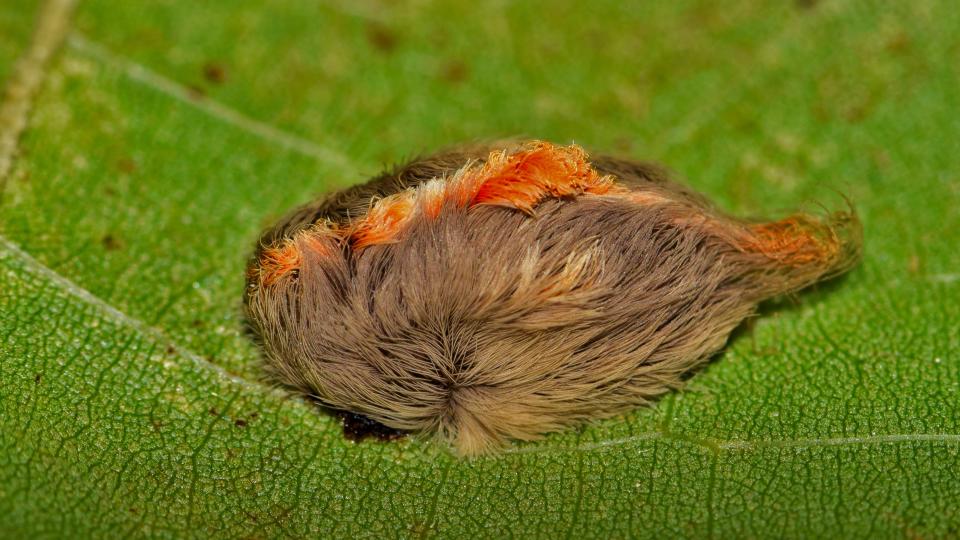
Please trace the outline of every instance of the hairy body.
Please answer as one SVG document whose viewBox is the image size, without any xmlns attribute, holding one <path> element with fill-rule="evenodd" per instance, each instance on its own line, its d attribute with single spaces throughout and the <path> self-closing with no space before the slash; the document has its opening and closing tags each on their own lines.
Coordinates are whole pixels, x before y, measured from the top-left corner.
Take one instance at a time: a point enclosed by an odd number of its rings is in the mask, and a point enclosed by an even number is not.
<svg viewBox="0 0 960 540">
<path fill-rule="evenodd" d="M 798 214 L 777 222 L 759 223 L 734 219 L 712 208 L 702 196 L 670 180 L 659 166 L 605 157 L 589 160 L 581 149 L 534 141 L 470 146 L 423 158 L 297 209 L 264 234 L 248 272 L 247 311 L 277 378 L 334 408 L 359 413 L 394 429 L 435 433 L 465 455 L 489 452 L 511 439 L 529 440 L 596 418 L 608 417 L 645 403 L 681 383 L 682 377 L 721 348 L 732 330 L 764 300 L 850 269 L 860 255 L 860 225 L 852 211 L 821 217 Z"/>
</svg>

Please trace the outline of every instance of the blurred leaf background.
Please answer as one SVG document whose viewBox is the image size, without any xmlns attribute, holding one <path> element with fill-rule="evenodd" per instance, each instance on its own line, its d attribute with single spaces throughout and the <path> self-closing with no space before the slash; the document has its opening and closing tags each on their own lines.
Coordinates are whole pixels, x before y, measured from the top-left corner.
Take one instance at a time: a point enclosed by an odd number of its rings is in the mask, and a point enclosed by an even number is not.
<svg viewBox="0 0 960 540">
<path fill-rule="evenodd" d="M 618 2 L 252 1 L 197 2 L 81 0 L 29 108 L 28 121 L 0 187 L 0 536 L 9 537 L 560 537 L 956 537 L 960 531 L 960 147 L 960 13 L 952 1 L 887 2 L 861 0 Z M 661 161 L 731 212 L 769 216 L 850 196 L 866 226 L 865 262 L 846 278 L 781 304 L 736 334 L 727 350 L 683 390 L 646 409 L 483 459 L 459 460 L 428 440 L 352 443 L 343 438 L 337 420 L 265 381 L 258 350 L 244 333 L 240 307 L 244 264 L 259 230 L 292 206 L 324 191 L 360 182 L 390 163 L 452 143 L 509 135 L 578 142 L 595 150 Z M 0 77 L 11 81 L 47 11 L 35 0 L 3 0 L 0 9 Z"/>
</svg>

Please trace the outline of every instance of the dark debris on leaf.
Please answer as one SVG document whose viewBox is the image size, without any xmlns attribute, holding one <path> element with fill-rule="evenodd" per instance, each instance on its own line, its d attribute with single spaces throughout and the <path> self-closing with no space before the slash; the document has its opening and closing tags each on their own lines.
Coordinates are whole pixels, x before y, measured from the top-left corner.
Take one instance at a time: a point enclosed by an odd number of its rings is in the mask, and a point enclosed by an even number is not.
<svg viewBox="0 0 960 540">
<path fill-rule="evenodd" d="M 366 35 L 369 42 L 374 48 L 382 52 L 387 53 L 392 52 L 397 46 L 398 42 L 398 38 L 395 32 L 385 25 L 377 23 L 371 23 L 367 28 Z"/>
<path fill-rule="evenodd" d="M 227 73 L 225 68 L 221 64 L 214 62 L 208 62 L 203 67 L 203 75 L 205 80 L 210 83 L 217 85 L 223 84 L 227 78 Z"/>
<path fill-rule="evenodd" d="M 451 84 L 458 84 L 466 81 L 469 77 L 469 67 L 465 62 L 458 60 L 454 60 L 445 64 L 441 70 L 441 75 L 442 79 Z"/>
<path fill-rule="evenodd" d="M 122 249 L 125 245 L 123 241 L 119 238 L 113 234 L 108 233 L 101 238 L 101 244 L 105 250 L 110 251 L 116 251 Z"/>
<path fill-rule="evenodd" d="M 339 416 L 342 420 L 344 436 L 348 439 L 357 442 L 361 441 L 369 437 L 373 437 L 381 441 L 389 441 L 399 439 L 407 434 L 403 431 L 394 429 L 384 425 L 363 415 L 345 411 L 335 411 L 335 414 Z"/>
</svg>

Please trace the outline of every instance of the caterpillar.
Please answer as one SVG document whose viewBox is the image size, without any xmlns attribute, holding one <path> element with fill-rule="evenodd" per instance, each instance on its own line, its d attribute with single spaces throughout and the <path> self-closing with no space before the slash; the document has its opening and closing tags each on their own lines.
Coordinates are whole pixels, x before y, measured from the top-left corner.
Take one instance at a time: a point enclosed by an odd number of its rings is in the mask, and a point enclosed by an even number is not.
<svg viewBox="0 0 960 540">
<path fill-rule="evenodd" d="M 685 375 L 723 348 L 731 332 L 764 301 L 850 270 L 861 257 L 862 227 L 852 208 L 819 216 L 800 212 L 772 222 L 737 219 L 715 208 L 705 197 L 677 182 L 659 165 L 603 156 L 591 159 L 581 147 L 538 141 L 507 141 L 467 146 L 416 159 L 367 181 L 299 207 L 263 233 L 247 270 L 246 311 L 270 369 L 279 380 L 334 409 L 360 415 L 391 429 L 433 434 L 464 457 L 494 452 L 513 440 L 527 441 L 641 406 L 681 384 Z"/>
</svg>

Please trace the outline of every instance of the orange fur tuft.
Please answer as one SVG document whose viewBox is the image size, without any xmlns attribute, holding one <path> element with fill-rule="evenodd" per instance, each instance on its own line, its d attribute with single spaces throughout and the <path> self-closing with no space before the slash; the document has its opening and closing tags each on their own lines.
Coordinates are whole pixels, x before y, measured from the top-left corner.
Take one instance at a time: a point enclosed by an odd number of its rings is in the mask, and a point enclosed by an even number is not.
<svg viewBox="0 0 960 540">
<path fill-rule="evenodd" d="M 330 234 L 330 228 L 313 227 L 299 232 L 294 237 L 286 239 L 278 246 L 265 249 L 262 253 L 259 260 L 259 266 L 251 269 L 254 278 L 259 275 L 260 283 L 265 286 L 270 286 L 284 276 L 292 273 L 300 268 L 303 258 L 301 250 L 305 248 L 315 253 L 323 255 L 330 255 L 331 251 L 322 239 Z"/>
<path fill-rule="evenodd" d="M 274 283 L 283 276 L 286 275 L 299 268 L 302 260 L 300 251 L 293 239 L 284 241 L 279 247 L 272 248 L 265 250 L 261 256 L 259 270 L 260 279 L 262 284 L 268 286 Z"/>
<path fill-rule="evenodd" d="M 414 206 L 414 191 L 404 191 L 381 199 L 372 205 L 363 219 L 356 224 L 350 235 L 353 249 L 358 250 L 374 244 L 383 244 L 395 242 L 404 225 L 411 217 Z"/>
<path fill-rule="evenodd" d="M 514 207 L 530 214 L 535 205 L 546 197 L 568 197 L 586 193 L 607 194 L 614 186 L 613 176 L 602 176 L 593 170 L 583 149 L 575 145 L 563 147 L 540 141 L 529 143 L 523 150 L 508 155 L 505 151 L 492 152 L 483 167 L 466 167 L 458 172 L 452 181 L 452 197 L 459 206 L 494 205 Z"/>
<path fill-rule="evenodd" d="M 840 242 L 831 228 L 803 215 L 794 215 L 775 222 L 757 224 L 750 227 L 750 239 L 741 244 L 741 249 L 761 253 L 786 265 L 797 266 L 827 262 L 835 258 L 840 248 Z"/>
<path fill-rule="evenodd" d="M 460 208 L 478 205 L 496 205 L 513 207 L 529 214 L 538 203 L 548 197 L 568 197 L 587 193 L 596 194 L 619 193 L 612 176 L 602 176 L 593 170 L 583 149 L 576 145 L 558 146 L 545 142 L 536 141 L 527 144 L 522 150 L 509 154 L 504 150 L 491 152 L 483 166 L 465 165 L 448 182 L 438 178 L 425 183 L 413 190 L 408 190 L 383 198 L 372 205 L 364 217 L 358 220 L 350 230 L 351 244 L 355 251 L 371 245 L 394 243 L 418 206 L 428 217 L 437 218 L 444 204 L 451 202 Z"/>
<path fill-rule="evenodd" d="M 446 183 L 440 179 L 433 179 L 423 184 L 417 188 L 420 196 L 423 211 L 431 218 L 437 218 L 446 200 L 447 192 Z"/>
</svg>

